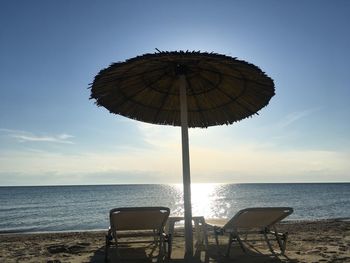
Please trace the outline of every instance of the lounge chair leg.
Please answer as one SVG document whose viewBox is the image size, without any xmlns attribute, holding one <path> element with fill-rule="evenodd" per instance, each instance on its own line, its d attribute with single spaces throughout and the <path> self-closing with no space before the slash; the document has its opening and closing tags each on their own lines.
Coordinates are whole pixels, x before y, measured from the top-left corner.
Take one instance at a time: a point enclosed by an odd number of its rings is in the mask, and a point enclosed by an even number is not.
<svg viewBox="0 0 350 263">
<path fill-rule="evenodd" d="M 248 233 L 246 233 L 244 239 L 246 242 L 248 239 Z"/>
<path fill-rule="evenodd" d="M 288 236 L 288 233 L 287 232 L 282 234 L 282 240 L 281 237 L 278 236 L 277 238 L 281 252 L 282 255 L 284 255 L 286 248 L 286 244 Z"/>
<path fill-rule="evenodd" d="M 218 237 L 219 233 L 217 232 L 219 231 L 215 226 L 214 228 L 214 232 L 216 245 L 219 246 L 219 242 Z"/>
<path fill-rule="evenodd" d="M 201 234 L 204 241 L 205 250 L 209 249 L 208 248 L 208 242 L 209 244 L 208 240 L 207 225 L 203 217 L 203 220 L 201 222 Z"/>
<path fill-rule="evenodd" d="M 105 257 L 104 261 L 107 262 L 108 262 L 108 253 L 110 242 L 109 237 L 110 236 L 106 235 L 105 250 Z"/>
<path fill-rule="evenodd" d="M 170 233 L 168 236 L 168 241 L 167 239 L 168 243 L 168 251 L 167 255 L 168 259 L 171 259 L 172 247 L 172 236 Z"/>
<path fill-rule="evenodd" d="M 229 257 L 230 253 L 230 251 L 233 240 L 234 237 L 232 233 L 231 233 L 229 237 L 229 240 L 227 250 L 225 256 L 228 257 Z"/>
<path fill-rule="evenodd" d="M 117 238 L 115 238 L 116 253 L 116 262 L 120 262 L 120 258 L 122 258 L 120 256 L 118 242 Z"/>
<path fill-rule="evenodd" d="M 219 240 L 218 236 L 220 235 L 224 235 L 224 232 L 222 228 L 215 226 L 214 227 L 214 234 L 217 250 L 218 255 L 220 253 L 219 244 Z"/>
<path fill-rule="evenodd" d="M 155 245 L 158 246 L 158 253 L 157 262 L 162 262 L 163 260 L 163 248 L 164 250 L 163 241 L 164 241 L 162 237 L 160 237 L 158 241 Z"/>
<path fill-rule="evenodd" d="M 246 250 L 242 241 L 238 234 L 237 234 L 236 238 L 243 252 L 246 253 Z"/>
<path fill-rule="evenodd" d="M 274 225 L 273 229 L 275 230 L 270 232 L 270 233 L 275 235 L 276 239 L 280 249 L 282 255 L 284 255 L 286 247 L 287 237 L 288 239 L 288 232 L 284 233 L 278 233 L 276 228 Z"/>
<path fill-rule="evenodd" d="M 272 253 L 272 254 L 276 256 L 276 254 L 272 247 L 272 246 L 267 236 L 267 232 L 266 229 L 263 233 L 265 240 L 269 248 Z"/>
<path fill-rule="evenodd" d="M 167 248 L 166 244 L 167 240 L 164 240 L 163 245 L 162 243 L 163 249 L 163 261 L 168 259 Z"/>
</svg>

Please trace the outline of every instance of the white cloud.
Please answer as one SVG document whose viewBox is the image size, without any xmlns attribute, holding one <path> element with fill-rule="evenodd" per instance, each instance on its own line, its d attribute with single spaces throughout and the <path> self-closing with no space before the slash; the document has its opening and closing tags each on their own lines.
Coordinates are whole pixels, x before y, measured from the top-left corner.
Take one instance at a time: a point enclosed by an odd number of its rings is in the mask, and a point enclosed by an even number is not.
<svg viewBox="0 0 350 263">
<path fill-rule="evenodd" d="M 67 134 L 64 133 L 57 136 L 57 137 L 62 140 L 65 140 L 70 138 L 74 138 L 74 136 Z"/>
<path fill-rule="evenodd" d="M 296 111 L 289 114 L 282 120 L 278 123 L 278 127 L 281 128 L 285 128 L 295 122 L 312 114 L 320 110 L 320 108 L 310 108 L 312 109 L 308 109 L 300 111 Z"/>
<path fill-rule="evenodd" d="M 19 142 L 23 143 L 24 142 L 41 142 L 58 143 L 69 144 L 73 144 L 73 142 L 69 139 L 74 137 L 74 136 L 64 133 L 56 135 L 40 135 L 34 134 L 30 132 L 19 130 L 5 129 L 1 128 L 0 131 L 4 133 L 8 136 L 15 139 Z"/>
</svg>

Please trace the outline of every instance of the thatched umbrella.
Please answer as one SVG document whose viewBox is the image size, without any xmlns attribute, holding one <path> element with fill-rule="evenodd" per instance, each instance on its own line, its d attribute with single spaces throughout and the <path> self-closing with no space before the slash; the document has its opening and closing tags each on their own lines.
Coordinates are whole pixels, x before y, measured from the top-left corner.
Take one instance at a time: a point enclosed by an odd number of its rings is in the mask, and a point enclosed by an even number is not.
<svg viewBox="0 0 350 263">
<path fill-rule="evenodd" d="M 96 100 L 97 105 L 105 107 L 112 113 L 119 114 L 129 118 L 149 123 L 165 125 L 181 126 L 182 136 L 182 149 L 184 200 L 186 257 L 193 257 L 191 197 L 188 134 L 188 127 L 206 127 L 225 124 L 227 125 L 251 116 L 268 104 L 274 93 L 274 82 L 261 70 L 252 64 L 228 56 L 210 53 L 192 52 L 181 52 L 161 52 L 153 54 L 147 54 L 130 59 L 124 62 L 115 63 L 100 71 L 96 76 L 91 86 L 91 98 Z"/>
</svg>

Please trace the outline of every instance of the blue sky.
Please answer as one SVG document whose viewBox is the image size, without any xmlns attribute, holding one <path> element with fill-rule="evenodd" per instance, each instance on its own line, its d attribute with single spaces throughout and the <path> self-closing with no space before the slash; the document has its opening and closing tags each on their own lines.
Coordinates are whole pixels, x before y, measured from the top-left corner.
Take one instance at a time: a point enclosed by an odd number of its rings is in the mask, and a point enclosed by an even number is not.
<svg viewBox="0 0 350 263">
<path fill-rule="evenodd" d="M 146 53 L 154 53 L 156 48 L 163 50 L 198 50 L 226 54 L 252 63 L 260 67 L 275 81 L 276 93 L 267 107 L 260 111 L 260 115 L 242 121 L 233 125 L 190 130 L 191 175 L 194 182 L 234 183 L 249 182 L 350 182 L 350 103 L 349 75 L 350 47 L 349 23 L 350 2 L 345 0 L 329 1 L 104 1 L 5 1 L 0 2 L 0 77 L 0 185 L 96 184 L 119 183 L 181 183 L 181 140 L 179 128 L 146 124 L 110 114 L 103 108 L 99 108 L 89 99 L 90 93 L 88 87 L 99 70 L 115 62 Z"/>
</svg>

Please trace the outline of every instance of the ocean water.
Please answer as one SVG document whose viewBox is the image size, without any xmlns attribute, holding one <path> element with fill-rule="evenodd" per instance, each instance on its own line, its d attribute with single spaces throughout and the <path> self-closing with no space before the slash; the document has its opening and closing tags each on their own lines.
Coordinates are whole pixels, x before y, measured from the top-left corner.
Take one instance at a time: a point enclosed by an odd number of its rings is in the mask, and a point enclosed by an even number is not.
<svg viewBox="0 0 350 263">
<path fill-rule="evenodd" d="M 108 214 L 109 210 L 116 207 L 133 206 L 168 206 L 171 210 L 171 216 L 183 215 L 182 185 L 99 185 L 95 186 L 62 186 L 18 187 L 0 187 L 0 233 L 11 232 L 35 232 L 107 229 L 109 224 Z M 238 210 L 249 207 L 278 206 L 289 206 L 294 208 L 294 213 L 287 219 L 294 220 L 306 220 L 336 218 L 350 218 L 350 183 L 326 183 L 322 184 L 192 184 L 192 197 L 193 215 L 202 215 L 206 218 L 231 218 Z"/>
</svg>

